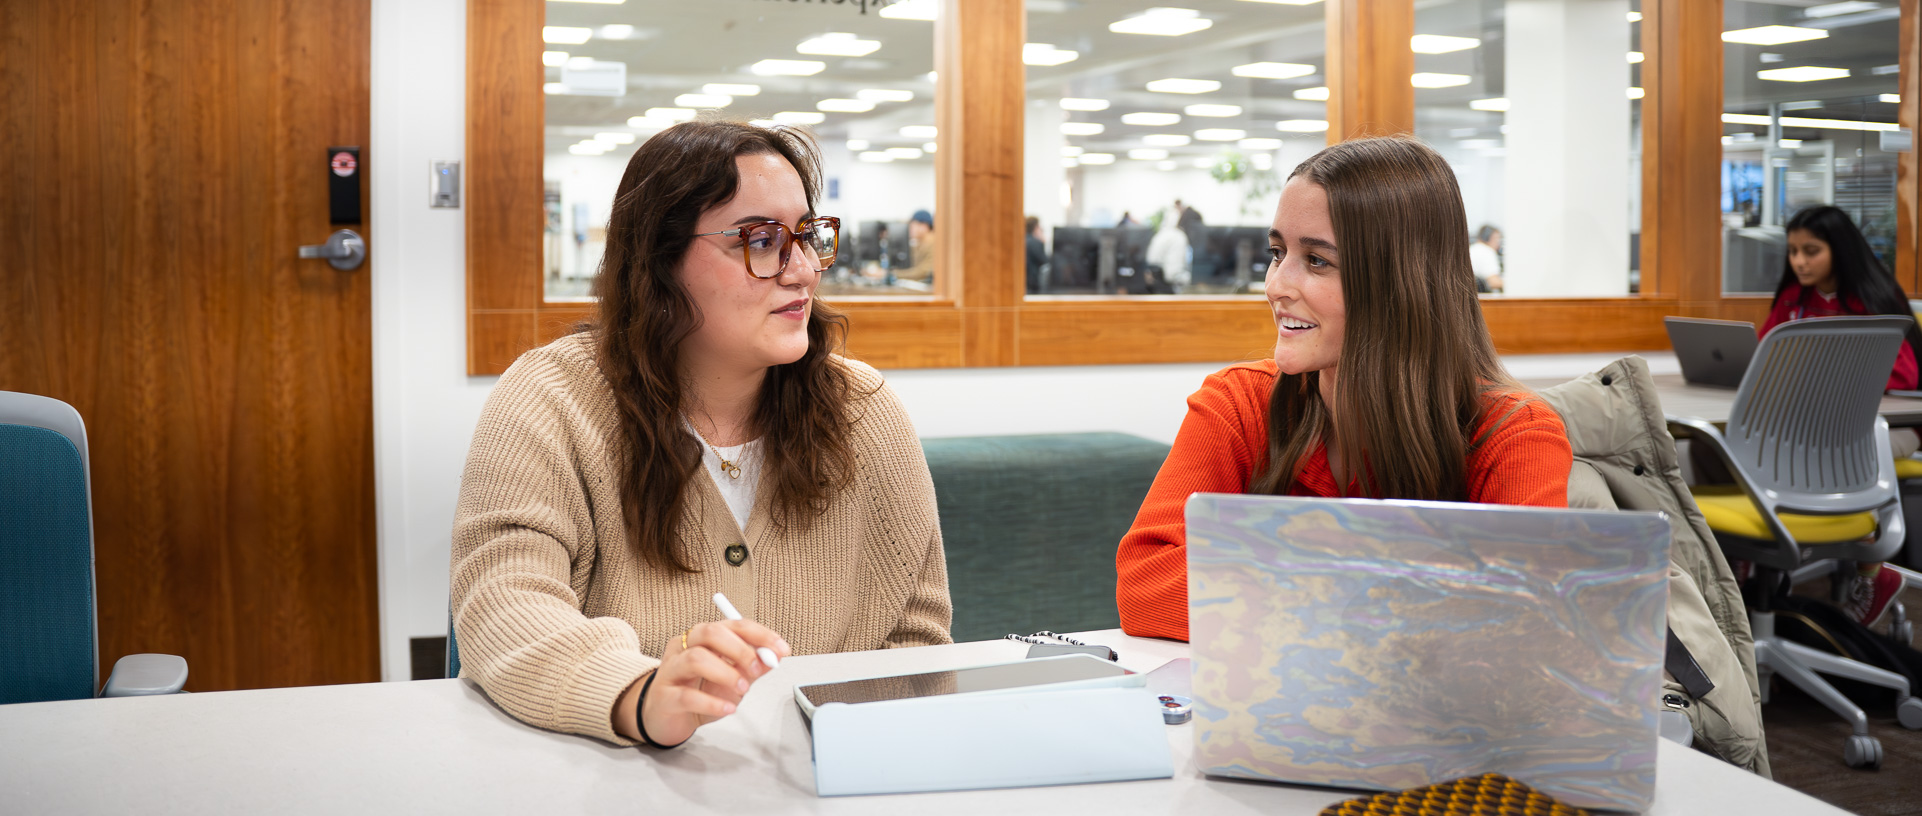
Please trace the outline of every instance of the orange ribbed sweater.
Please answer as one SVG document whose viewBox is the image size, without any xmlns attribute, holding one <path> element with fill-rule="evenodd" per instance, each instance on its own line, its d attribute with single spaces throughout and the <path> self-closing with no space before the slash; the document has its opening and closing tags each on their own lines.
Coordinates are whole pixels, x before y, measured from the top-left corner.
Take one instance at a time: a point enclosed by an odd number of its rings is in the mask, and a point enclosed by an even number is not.
<svg viewBox="0 0 1922 816">
<path fill-rule="evenodd" d="M 1195 492 L 1244 493 L 1267 460 L 1268 400 L 1278 371 L 1274 361 L 1237 364 L 1209 376 L 1188 401 L 1189 412 L 1129 532 L 1121 541 L 1117 554 L 1117 600 L 1123 631 L 1136 636 L 1188 639 L 1188 598 L 1184 505 Z M 1469 455 L 1468 500 L 1476 503 L 1565 507 L 1572 452 L 1558 413 L 1527 391 L 1492 394 L 1478 438 L 1506 415 L 1506 422 Z M 1340 495 L 1329 467 L 1325 446 L 1309 455 L 1289 495 L 1333 497 Z"/>
</svg>

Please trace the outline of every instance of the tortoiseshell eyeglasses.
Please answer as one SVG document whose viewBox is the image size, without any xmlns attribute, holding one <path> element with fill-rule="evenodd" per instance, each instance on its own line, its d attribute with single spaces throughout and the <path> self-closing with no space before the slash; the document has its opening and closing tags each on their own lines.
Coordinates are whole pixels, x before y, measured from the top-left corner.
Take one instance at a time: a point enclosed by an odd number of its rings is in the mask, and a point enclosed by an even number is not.
<svg viewBox="0 0 1922 816">
<path fill-rule="evenodd" d="M 749 274 L 758 279 L 778 278 L 789 262 L 791 248 L 798 243 L 805 259 L 814 271 L 823 271 L 832 266 L 837 253 L 840 228 L 840 218 L 821 216 L 803 220 L 793 227 L 774 221 L 752 223 L 728 230 L 698 234 L 694 237 L 717 235 L 741 238 L 742 259 Z"/>
</svg>

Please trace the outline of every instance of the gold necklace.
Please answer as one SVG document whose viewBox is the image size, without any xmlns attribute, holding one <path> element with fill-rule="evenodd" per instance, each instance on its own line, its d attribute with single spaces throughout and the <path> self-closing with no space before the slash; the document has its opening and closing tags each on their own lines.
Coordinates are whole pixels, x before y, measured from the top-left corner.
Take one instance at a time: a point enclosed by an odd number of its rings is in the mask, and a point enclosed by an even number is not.
<svg viewBox="0 0 1922 816">
<path fill-rule="evenodd" d="M 742 473 L 742 467 L 722 456 L 718 448 L 708 441 L 694 424 L 684 416 L 685 421 L 690 429 L 694 431 L 699 439 L 713 452 L 720 464 L 721 468 L 730 479 L 738 479 Z"/>
</svg>

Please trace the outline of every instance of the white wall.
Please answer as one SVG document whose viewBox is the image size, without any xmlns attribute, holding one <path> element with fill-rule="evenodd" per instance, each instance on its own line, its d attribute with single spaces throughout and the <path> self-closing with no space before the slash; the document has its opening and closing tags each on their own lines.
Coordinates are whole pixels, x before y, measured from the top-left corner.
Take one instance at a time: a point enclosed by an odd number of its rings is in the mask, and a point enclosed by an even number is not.
<svg viewBox="0 0 1922 816">
<path fill-rule="evenodd" d="M 496 378 L 465 375 L 464 209 L 428 209 L 428 162 L 433 159 L 464 159 L 465 0 L 374 0 L 372 27 L 372 133 L 369 160 L 373 220 L 369 236 L 373 315 L 375 455 L 382 674 L 388 681 L 409 679 L 408 638 L 445 634 L 452 515 L 465 453 L 483 401 Z"/>
</svg>

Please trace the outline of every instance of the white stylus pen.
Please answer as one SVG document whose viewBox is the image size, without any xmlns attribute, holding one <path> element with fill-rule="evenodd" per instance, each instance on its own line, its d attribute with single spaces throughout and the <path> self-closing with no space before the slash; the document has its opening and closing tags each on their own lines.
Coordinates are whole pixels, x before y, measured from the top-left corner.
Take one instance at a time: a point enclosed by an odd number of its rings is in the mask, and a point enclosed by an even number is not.
<svg viewBox="0 0 1922 816">
<path fill-rule="evenodd" d="M 727 620 L 737 621 L 744 619 L 723 593 L 717 592 L 712 597 L 713 603 Z M 778 668 L 778 657 L 769 647 L 757 647 L 756 651 L 762 662 L 770 669 Z"/>
</svg>

